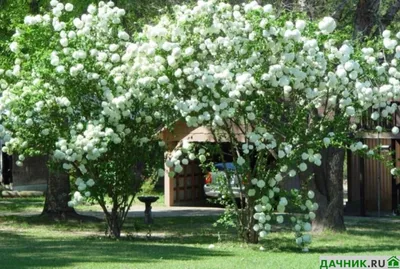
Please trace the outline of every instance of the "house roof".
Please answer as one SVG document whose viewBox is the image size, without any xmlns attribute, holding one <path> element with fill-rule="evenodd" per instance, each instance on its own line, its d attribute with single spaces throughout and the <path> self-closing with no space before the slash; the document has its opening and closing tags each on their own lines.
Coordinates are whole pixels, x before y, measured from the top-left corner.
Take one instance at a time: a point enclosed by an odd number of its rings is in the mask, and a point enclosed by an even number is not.
<svg viewBox="0 0 400 269">
<path fill-rule="evenodd" d="M 164 128 L 160 131 L 159 136 L 163 141 L 168 142 L 176 142 L 184 140 L 190 142 L 215 142 L 214 136 L 211 130 L 205 126 L 193 127 L 188 127 L 184 121 L 178 121 L 173 124 L 172 128 Z M 245 142 L 245 136 L 241 128 L 236 125 L 232 125 L 232 130 L 236 137 L 237 141 Z M 215 131 L 220 139 L 218 142 L 229 142 L 228 137 L 224 138 L 224 132 L 226 135 L 226 132 L 219 130 Z"/>
</svg>

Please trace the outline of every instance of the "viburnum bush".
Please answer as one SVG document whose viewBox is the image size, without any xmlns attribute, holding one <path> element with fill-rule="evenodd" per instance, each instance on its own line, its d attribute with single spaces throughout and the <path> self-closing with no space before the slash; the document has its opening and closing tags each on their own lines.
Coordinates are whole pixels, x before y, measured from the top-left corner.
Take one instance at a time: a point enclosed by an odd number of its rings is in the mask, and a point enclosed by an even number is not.
<svg viewBox="0 0 400 269">
<path fill-rule="evenodd" d="M 145 51 L 132 41 L 131 36 L 120 26 L 125 11 L 114 6 L 113 2 L 87 6 L 87 13 L 78 18 L 69 18 L 69 12 L 73 10 L 73 5 L 51 0 L 51 13 L 26 17 L 23 24 L 17 29 L 10 46 L 14 59 L 14 66 L 7 70 L 1 70 L 0 86 L 2 95 L 0 100 L 1 122 L 1 137 L 5 143 L 4 152 L 20 154 L 16 165 L 21 165 L 26 156 L 42 154 L 51 156 L 52 163 L 60 164 L 64 170 L 75 177 L 77 190 L 68 205 L 73 206 L 87 198 L 93 199 L 99 203 L 105 212 L 108 225 L 108 234 L 118 238 L 129 208 L 145 177 L 153 170 L 155 165 L 154 155 L 158 147 L 155 130 L 163 125 L 162 103 L 165 96 L 163 85 L 149 86 L 149 80 L 142 75 L 143 71 L 154 72 L 162 66 L 141 56 Z M 108 199 L 112 202 L 111 209 L 105 204 Z"/>
<path fill-rule="evenodd" d="M 24 26 L 17 30 L 10 47 L 15 57 L 15 64 L 10 70 L 1 70 L 1 133 L 6 144 L 4 152 L 19 152 L 21 163 L 28 154 L 49 153 L 69 172 L 76 175 L 78 190 L 70 204 L 74 205 L 87 196 L 96 199 L 107 213 L 104 200 L 107 194 L 116 206 L 107 214 L 111 233 L 118 235 L 130 201 L 126 186 L 136 186 L 152 163 L 149 156 L 153 147 L 157 147 L 155 135 L 158 127 L 171 124 L 173 120 L 184 119 L 189 127 L 206 126 L 212 133 L 215 142 L 229 142 L 229 152 L 236 165 L 235 173 L 246 205 L 243 210 L 236 206 L 236 223 L 240 236 L 248 242 L 255 242 L 269 233 L 274 225 L 287 221 L 293 224 L 297 244 L 305 247 L 312 241 L 309 233 L 318 205 L 313 200 L 315 194 L 306 187 L 287 196 L 281 187 L 282 182 L 309 173 L 311 167 L 321 165 L 321 150 L 330 146 L 345 147 L 349 139 L 349 131 L 357 131 L 360 117 L 368 112 L 374 121 L 393 115 L 398 107 L 390 101 L 398 98 L 400 73 L 397 60 L 400 56 L 399 35 L 394 36 L 387 30 L 373 47 L 360 48 L 349 41 L 342 42 L 335 34 L 336 22 L 327 16 L 317 23 L 306 20 L 295 14 L 275 13 L 271 5 L 261 6 L 255 2 L 235 6 L 217 1 L 199 1 L 194 7 L 176 6 L 173 14 L 161 17 L 158 24 L 146 26 L 133 40 L 120 26 L 124 11 L 115 7 L 112 2 L 88 6 L 88 13 L 79 18 L 67 19 L 66 13 L 74 7 L 53 0 L 51 14 L 26 17 Z M 176 148 L 166 162 L 170 176 L 180 173 L 189 160 L 199 159 L 201 163 L 210 162 L 203 150 L 184 142 L 182 148 Z M 353 151 L 368 151 L 367 146 L 355 139 L 349 147 Z M 223 162 L 226 153 L 221 146 L 220 153 Z"/>
<path fill-rule="evenodd" d="M 157 25 L 148 26 L 141 36 L 143 46 L 151 47 L 151 58 L 161 63 L 165 69 L 161 74 L 152 77 L 170 91 L 170 98 L 176 110 L 190 127 L 207 126 L 212 133 L 215 142 L 230 142 L 229 151 L 237 167 L 235 173 L 247 206 L 244 211 L 236 206 L 236 223 L 241 236 L 248 242 L 257 242 L 259 236 L 264 237 L 271 231 L 272 225 L 288 221 L 293 223 L 297 244 L 305 247 L 311 240 L 309 233 L 318 205 L 313 201 L 314 192 L 303 190 L 294 195 L 285 196 L 280 186 L 282 181 L 309 174 L 312 166 L 320 166 L 322 161 L 321 150 L 333 146 L 364 152 L 369 149 L 362 142 L 349 138 L 349 134 L 358 130 L 361 116 L 370 113 L 371 120 L 378 121 L 391 115 L 397 110 L 397 105 L 391 102 L 399 96 L 399 81 L 398 60 L 400 56 L 399 35 L 394 36 L 388 31 L 383 32 L 383 38 L 374 43 L 374 47 L 361 48 L 335 35 L 336 22 L 328 16 L 316 23 L 303 19 L 295 14 L 275 13 L 271 5 L 261 6 L 254 1 L 248 4 L 234 6 L 216 1 L 200 1 L 192 8 L 184 5 L 176 7 L 174 15 L 162 17 Z M 189 159 L 198 159 L 202 162 L 209 162 L 203 152 L 194 152 L 188 147 L 174 150 L 167 163 L 171 177 L 180 172 Z M 286 209 L 296 207 L 293 214 Z M 221 147 L 221 159 L 224 159 L 224 151 Z M 369 153 L 374 154 L 372 148 Z M 230 187 L 229 179 L 226 183 Z"/>
</svg>

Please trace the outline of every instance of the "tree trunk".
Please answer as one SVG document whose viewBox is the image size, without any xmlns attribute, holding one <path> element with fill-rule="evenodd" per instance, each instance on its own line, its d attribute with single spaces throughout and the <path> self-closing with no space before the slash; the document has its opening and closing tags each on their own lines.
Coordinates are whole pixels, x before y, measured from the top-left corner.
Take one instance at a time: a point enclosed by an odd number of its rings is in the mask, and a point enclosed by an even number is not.
<svg viewBox="0 0 400 269">
<path fill-rule="evenodd" d="M 355 37 L 360 36 L 366 36 L 371 34 L 374 27 L 378 25 L 379 18 L 379 14 L 380 0 L 359 0 L 356 11 L 355 24 Z"/>
<path fill-rule="evenodd" d="M 116 213 L 118 212 L 113 210 L 110 214 L 106 214 L 107 226 L 107 235 L 112 238 L 120 238 L 121 234 L 121 230 L 122 226 L 121 222 L 122 222 L 118 213 Z"/>
<path fill-rule="evenodd" d="M 70 199 L 70 183 L 68 175 L 64 173 L 58 172 L 50 172 L 48 177 L 47 184 L 47 189 L 45 202 L 44 207 L 42 214 L 43 216 L 47 216 L 56 219 L 66 219 L 71 217 L 75 217 L 79 216 L 72 207 L 67 206 Z"/>
<path fill-rule="evenodd" d="M 31 0 L 30 3 L 30 12 L 33 14 L 38 14 L 40 11 L 40 5 L 38 0 Z"/>
<path fill-rule="evenodd" d="M 241 236 L 243 240 L 247 243 L 253 244 L 257 244 L 258 242 L 259 237 L 258 232 L 254 231 L 253 227 L 256 223 L 256 221 L 254 217 L 255 209 L 254 210 L 255 201 L 249 197 L 245 206 L 239 214 L 240 219 L 241 217 L 241 223 L 242 227 L 240 236 Z"/>
<path fill-rule="evenodd" d="M 400 8 L 400 0 L 396 0 L 388 9 L 386 13 L 382 18 L 381 20 L 384 28 L 385 28 L 392 23 L 392 22 L 395 18 L 396 14 L 399 12 Z"/>
<path fill-rule="evenodd" d="M 316 213 L 316 218 L 313 222 L 313 231 L 320 231 L 327 230 L 341 231 L 345 230 L 344 218 L 343 191 L 343 167 L 345 154 L 345 150 L 330 147 L 321 152 L 322 156 L 322 165 L 319 167 L 314 167 L 315 174 L 312 183 L 315 194 L 316 201 L 319 205 L 319 208 Z"/>
</svg>

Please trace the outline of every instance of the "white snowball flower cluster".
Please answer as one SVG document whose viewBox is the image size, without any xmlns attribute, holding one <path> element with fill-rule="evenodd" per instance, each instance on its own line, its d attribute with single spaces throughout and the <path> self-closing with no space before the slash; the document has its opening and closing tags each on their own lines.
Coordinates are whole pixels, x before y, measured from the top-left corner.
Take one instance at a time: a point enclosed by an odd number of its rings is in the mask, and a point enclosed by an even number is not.
<svg viewBox="0 0 400 269">
<path fill-rule="evenodd" d="M 328 34 L 332 33 L 335 29 L 336 27 L 336 23 L 334 19 L 330 17 L 325 17 L 319 22 L 318 26 L 322 33 L 324 34 Z"/>
<path fill-rule="evenodd" d="M 196 155 L 195 150 L 192 144 L 185 140 L 184 140 L 168 157 L 166 161 L 166 165 L 170 170 L 168 174 L 170 177 L 174 177 L 176 173 L 177 175 L 183 171 L 185 165 L 188 165 L 192 160 L 198 159 L 202 162 L 206 161 L 205 160 L 205 152 L 206 152 L 204 148 L 200 148 Z M 160 173 L 164 173 L 163 169 Z"/>
<path fill-rule="evenodd" d="M 366 150 L 368 149 L 368 145 L 367 144 L 363 144 L 363 143 L 359 141 L 359 142 L 354 143 L 350 145 L 350 150 L 353 152 L 362 150 Z"/>
</svg>

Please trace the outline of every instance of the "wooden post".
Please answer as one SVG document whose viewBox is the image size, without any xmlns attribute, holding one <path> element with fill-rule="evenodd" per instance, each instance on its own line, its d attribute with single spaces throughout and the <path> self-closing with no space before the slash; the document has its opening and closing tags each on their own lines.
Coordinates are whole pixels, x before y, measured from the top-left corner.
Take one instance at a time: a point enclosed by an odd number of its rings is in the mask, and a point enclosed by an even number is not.
<svg viewBox="0 0 400 269">
<path fill-rule="evenodd" d="M 164 164 L 165 173 L 164 176 L 164 189 L 165 205 L 169 207 L 174 205 L 174 178 L 170 178 L 168 173 L 170 172 L 170 168 L 165 165 L 167 164 Z M 167 151 L 164 156 L 164 161 L 166 160 L 167 156 L 170 156 L 170 154 L 176 146 L 178 142 L 167 142 Z"/>
<path fill-rule="evenodd" d="M 392 188 L 392 212 L 397 210 L 398 205 L 397 202 L 397 191 L 396 176 L 394 175 L 391 176 L 392 182 L 391 186 Z M 400 156 L 396 156 L 397 154 L 397 140 L 393 139 L 391 141 L 391 147 L 393 151 L 392 155 L 392 159 L 394 167 L 396 167 L 397 159 Z"/>
<path fill-rule="evenodd" d="M 353 156 L 352 155 L 351 150 L 347 150 L 347 203 L 349 203 L 353 201 L 353 197 L 352 193 L 353 189 L 353 173 L 352 160 Z"/>
<path fill-rule="evenodd" d="M 365 208 L 365 185 L 364 187 L 365 182 L 365 178 L 364 163 L 364 157 L 363 159 L 360 155 L 359 160 L 359 171 L 360 189 L 360 214 L 361 216 L 365 216 L 366 215 Z"/>
</svg>

